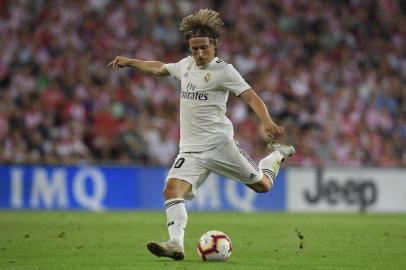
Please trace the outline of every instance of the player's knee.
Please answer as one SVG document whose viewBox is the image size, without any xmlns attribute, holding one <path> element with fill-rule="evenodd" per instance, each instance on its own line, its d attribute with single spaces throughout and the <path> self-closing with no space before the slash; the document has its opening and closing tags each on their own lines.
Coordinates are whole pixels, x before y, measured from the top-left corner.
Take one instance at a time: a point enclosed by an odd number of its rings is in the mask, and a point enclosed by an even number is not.
<svg viewBox="0 0 406 270">
<path fill-rule="evenodd" d="M 264 193 L 268 192 L 271 188 L 271 185 L 265 181 L 262 181 L 252 185 L 246 185 L 254 191 L 258 193 Z"/>
<path fill-rule="evenodd" d="M 170 185 L 166 184 L 163 191 L 163 195 L 166 200 L 173 198 L 176 198 L 177 196 L 177 189 L 174 187 Z"/>
<path fill-rule="evenodd" d="M 178 179 L 169 179 L 166 183 L 164 188 L 163 193 L 165 200 L 167 200 L 175 198 L 185 198 L 186 194 L 191 190 L 191 184 L 185 181 Z"/>
<path fill-rule="evenodd" d="M 264 185 L 260 185 L 256 188 L 257 189 L 253 191 L 256 191 L 258 193 L 265 193 L 269 191 L 270 190 L 270 186 Z"/>
</svg>

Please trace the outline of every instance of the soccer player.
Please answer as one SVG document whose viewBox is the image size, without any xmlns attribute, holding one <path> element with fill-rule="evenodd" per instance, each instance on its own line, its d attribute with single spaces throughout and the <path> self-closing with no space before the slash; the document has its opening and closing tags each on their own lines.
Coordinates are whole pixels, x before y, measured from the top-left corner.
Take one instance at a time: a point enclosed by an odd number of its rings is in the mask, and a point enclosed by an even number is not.
<svg viewBox="0 0 406 270">
<path fill-rule="evenodd" d="M 189 44 L 191 55 L 175 63 L 164 63 L 157 61 L 146 61 L 118 56 L 106 66 L 116 69 L 127 67 L 135 68 L 144 73 L 161 77 L 170 75 L 181 81 L 180 98 L 180 135 L 179 152 L 168 174 L 163 193 L 165 201 L 169 241 L 162 243 L 150 241 L 147 245 L 148 250 L 155 255 L 169 257 L 175 260 L 182 260 L 184 256 L 184 232 L 187 222 L 187 213 L 184 200 L 191 200 L 195 195 L 197 190 L 211 172 L 242 182 L 256 192 L 260 193 L 269 191 L 279 170 L 280 162 L 295 153 L 294 147 L 290 145 L 272 144 L 273 152 L 260 161 L 258 167 L 254 162 L 233 138 L 234 134 L 232 123 L 225 115 L 228 96 L 230 92 L 243 99 L 253 110 L 261 121 L 265 132 L 270 138 L 280 135 L 284 129 L 273 122 L 264 103 L 260 98 L 232 65 L 225 62 L 217 57 L 220 37 L 223 31 L 223 22 L 218 13 L 212 10 L 204 9 L 184 18 L 181 23 L 180 30 L 184 35 Z"/>
</svg>

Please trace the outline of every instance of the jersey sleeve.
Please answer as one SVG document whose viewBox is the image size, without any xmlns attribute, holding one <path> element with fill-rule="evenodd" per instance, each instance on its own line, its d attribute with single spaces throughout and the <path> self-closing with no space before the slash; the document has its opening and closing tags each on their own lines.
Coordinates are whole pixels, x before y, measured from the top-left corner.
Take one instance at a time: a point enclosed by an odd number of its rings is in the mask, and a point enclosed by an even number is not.
<svg viewBox="0 0 406 270">
<path fill-rule="evenodd" d="M 243 92 L 246 90 L 250 89 L 251 87 L 244 79 L 236 69 L 230 64 L 228 64 L 225 69 L 225 80 L 223 86 L 227 89 L 232 92 L 237 96 L 238 96 Z"/>
<path fill-rule="evenodd" d="M 185 65 L 188 60 L 188 56 L 187 58 L 185 58 L 176 63 L 168 63 L 164 65 L 164 66 L 168 72 L 169 72 L 171 76 L 176 78 L 180 80 L 182 71 L 182 67 Z"/>
</svg>

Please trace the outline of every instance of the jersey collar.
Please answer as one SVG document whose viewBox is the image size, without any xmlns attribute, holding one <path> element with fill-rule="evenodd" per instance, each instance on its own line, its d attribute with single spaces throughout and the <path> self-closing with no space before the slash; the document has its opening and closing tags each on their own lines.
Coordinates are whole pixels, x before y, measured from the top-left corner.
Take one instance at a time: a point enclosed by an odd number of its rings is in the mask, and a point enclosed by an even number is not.
<svg viewBox="0 0 406 270">
<path fill-rule="evenodd" d="M 215 57 L 211 60 L 213 61 L 210 61 L 207 65 L 201 66 L 197 66 L 196 62 L 195 65 L 197 68 L 201 70 L 206 69 L 215 61 L 219 58 Z"/>
</svg>

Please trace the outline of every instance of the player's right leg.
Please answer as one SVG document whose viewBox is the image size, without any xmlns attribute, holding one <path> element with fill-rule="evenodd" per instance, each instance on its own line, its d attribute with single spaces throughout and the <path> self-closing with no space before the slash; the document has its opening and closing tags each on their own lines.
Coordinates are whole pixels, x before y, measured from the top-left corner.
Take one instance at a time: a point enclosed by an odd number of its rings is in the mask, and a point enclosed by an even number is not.
<svg viewBox="0 0 406 270">
<path fill-rule="evenodd" d="M 147 247 L 150 252 L 158 257 L 167 257 L 171 258 L 175 260 L 183 260 L 184 258 L 184 250 L 178 243 L 170 241 L 160 243 L 160 242 L 151 241 L 147 243 Z"/>
<path fill-rule="evenodd" d="M 169 178 L 165 185 L 164 192 L 165 204 L 168 223 L 167 223 L 170 240 L 162 243 L 153 241 L 149 242 L 147 245 L 148 250 L 153 254 L 159 257 L 169 257 L 175 260 L 182 260 L 184 257 L 184 247 L 183 249 L 184 233 L 187 222 L 187 214 L 185 204 L 185 197 L 192 190 L 192 185 L 184 180 L 173 178 Z"/>
<path fill-rule="evenodd" d="M 163 243 L 152 241 L 147 244 L 147 247 L 150 252 L 159 257 L 169 257 L 175 260 L 182 260 L 184 257 L 184 235 L 187 223 L 187 213 L 185 204 L 185 200 L 193 198 L 197 189 L 204 181 L 207 177 L 209 172 L 202 166 L 201 160 L 199 154 L 184 153 L 178 155 L 168 175 L 164 190 L 165 206 L 166 210 L 168 231 L 170 240 Z"/>
</svg>

